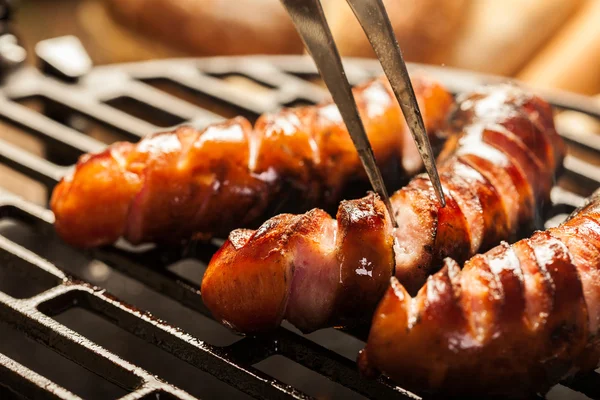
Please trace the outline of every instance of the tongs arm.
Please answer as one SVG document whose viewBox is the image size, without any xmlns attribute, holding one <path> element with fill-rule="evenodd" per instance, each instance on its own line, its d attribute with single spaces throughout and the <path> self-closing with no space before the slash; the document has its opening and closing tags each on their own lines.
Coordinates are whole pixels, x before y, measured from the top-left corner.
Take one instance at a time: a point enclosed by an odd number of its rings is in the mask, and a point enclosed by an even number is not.
<svg viewBox="0 0 600 400">
<path fill-rule="evenodd" d="M 393 29 L 382 0 L 347 0 L 362 27 L 376 54 L 389 81 L 401 108 L 422 159 L 427 172 L 433 185 L 440 203 L 445 207 L 445 200 L 438 173 L 435 163 L 435 158 L 424 125 L 420 110 L 401 50 L 395 36 Z"/>
<path fill-rule="evenodd" d="M 281 0 L 286 8 L 303 40 L 307 49 L 314 60 L 321 75 L 337 106 L 349 132 L 374 190 L 380 195 L 387 208 L 394 227 L 398 227 L 380 171 L 375 162 L 375 158 L 369 141 L 358 111 L 350 85 L 346 77 L 338 50 L 326 20 L 319 0 Z"/>
</svg>

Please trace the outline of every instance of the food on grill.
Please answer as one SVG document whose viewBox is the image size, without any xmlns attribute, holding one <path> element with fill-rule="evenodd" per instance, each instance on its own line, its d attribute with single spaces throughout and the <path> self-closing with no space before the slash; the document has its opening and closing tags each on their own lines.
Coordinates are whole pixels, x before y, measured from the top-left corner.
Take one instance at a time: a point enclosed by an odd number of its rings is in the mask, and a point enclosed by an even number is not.
<svg viewBox="0 0 600 400">
<path fill-rule="evenodd" d="M 73 172 L 62 180 L 54 190 L 51 203 L 56 219 L 55 228 L 64 240 L 75 246 L 88 247 L 110 244 L 122 236 L 132 243 L 177 241 L 197 234 L 226 236 L 233 228 L 257 226 L 287 201 L 286 207 L 296 211 L 305 211 L 311 207 L 335 205 L 348 187 L 368 182 L 354 147 L 337 109 L 332 102 L 321 105 L 290 109 L 261 116 L 253 127 L 245 118 L 235 118 L 200 131 L 187 127 L 181 127 L 172 132 L 153 134 L 136 144 L 120 142 L 98 154 L 82 156 Z M 379 165 L 389 182 L 398 176 L 416 173 L 421 166 L 419 155 L 388 83 L 380 77 L 355 89 L 356 100 Z M 436 144 L 436 132 L 442 127 L 453 102 L 452 97 L 439 83 L 418 77 L 413 83 L 432 142 Z"/>
<path fill-rule="evenodd" d="M 203 301 L 217 319 L 237 331 L 246 332 L 264 331 L 278 326 L 284 318 L 306 333 L 325 326 L 349 324 L 361 318 L 369 318 L 389 283 L 394 267 L 393 240 L 389 216 L 382 201 L 373 193 L 362 199 L 342 202 L 335 221 L 325 211 L 315 209 L 301 215 L 282 214 L 270 219 L 257 230 L 234 230 L 224 245 L 213 257 L 203 279 L 201 290 Z"/>
<path fill-rule="evenodd" d="M 391 199 L 399 228 L 393 230 L 384 206 L 377 196 L 371 194 L 360 200 L 342 202 L 335 221 L 319 209 L 300 215 L 279 215 L 267 221 L 257 230 L 236 230 L 212 259 L 203 279 L 201 291 L 204 302 L 216 318 L 238 331 L 251 332 L 273 329 L 285 318 L 305 332 L 329 326 L 347 325 L 371 318 L 372 313 L 394 273 L 407 288 L 417 290 L 446 256 L 461 261 L 506 239 L 513 239 L 521 227 L 530 226 L 549 195 L 555 171 L 562 163 L 564 145 L 554 128 L 552 110 L 546 102 L 510 84 L 483 88 L 460 98 L 449 126 L 453 131 L 440 156 L 439 171 L 447 202 L 445 209 L 440 207 L 428 177 L 418 175 L 404 188 L 396 192 Z"/>
<path fill-rule="evenodd" d="M 486 253 L 470 258 L 461 270 L 457 261 L 445 259 L 443 269 L 429 278 L 416 297 L 412 298 L 399 281 L 394 278 L 375 314 L 366 349 L 360 354 L 359 363 L 366 373 L 373 367 L 412 389 L 443 391 L 447 395 L 517 395 L 543 393 L 561 379 L 578 371 L 596 369 L 600 356 L 600 189 L 587 205 L 576 211 L 571 218 L 557 228 L 534 233 L 532 237 L 510 245 L 504 242 Z"/>
</svg>

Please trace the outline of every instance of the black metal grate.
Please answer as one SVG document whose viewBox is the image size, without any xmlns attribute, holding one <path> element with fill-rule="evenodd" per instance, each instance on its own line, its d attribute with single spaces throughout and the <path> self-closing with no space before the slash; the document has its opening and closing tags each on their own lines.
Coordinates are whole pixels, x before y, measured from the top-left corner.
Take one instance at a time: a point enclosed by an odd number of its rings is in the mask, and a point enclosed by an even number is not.
<svg viewBox="0 0 600 400">
<path fill-rule="evenodd" d="M 176 380 L 148 372 L 111 347 L 110 342 L 100 347 L 92 338 L 96 332 L 84 332 L 60 316 L 74 309 L 84 309 L 168 355 L 237 389 L 226 396 L 220 387 L 193 392 L 199 397 L 234 397 L 245 395 L 260 398 L 346 397 L 353 392 L 369 398 L 419 398 L 383 379 L 373 381 L 360 378 L 352 357 L 362 342 L 341 331 L 330 329 L 304 337 L 291 328 L 281 328 L 267 336 L 234 338 L 224 345 L 209 344 L 203 335 L 224 339 L 228 334 L 205 318 L 210 315 L 202 303 L 198 288 L 203 269 L 217 244 L 167 250 L 153 247 L 132 248 L 123 243 L 85 253 L 64 246 L 52 231 L 53 214 L 46 208 L 1 189 L 0 194 L 0 282 L 0 320 L 120 388 L 123 399 L 194 398 L 190 393 L 166 382 Z M 0 163 L 44 185 L 49 192 L 80 153 L 99 150 L 115 139 L 134 140 L 173 122 L 183 121 L 198 126 L 240 113 L 250 118 L 285 105 L 321 101 L 327 94 L 317 83 L 312 61 L 301 57 L 244 57 L 157 61 L 95 68 L 74 83 L 27 67 L 14 74 L 0 90 L 0 118 L 12 129 L 32 135 L 43 143 L 39 154 L 32 154 L 17 144 L 0 139 Z M 552 194 L 554 205 L 547 224 L 556 224 L 600 184 L 600 139 L 581 139 L 571 132 L 561 132 L 584 156 L 569 155 L 565 162 L 566 172 Z M 12 359 L 0 353 L 0 384 L 11 394 L 32 398 L 71 399 L 80 397 Z M 497 78 L 423 66 L 427 73 L 443 81 L 452 91 L 463 91 Z M 101 288 L 83 282 L 80 278 L 106 286 L 132 303 L 156 308 L 168 321 L 177 320 L 182 325 L 196 318 L 202 321 L 201 333 L 192 335 L 120 301 Z M 600 108 L 581 97 L 552 92 L 543 94 L 557 107 L 579 110 L 600 119 Z M 309 370 L 302 391 L 287 383 L 291 377 L 276 373 L 282 357 Z M 348 76 L 354 84 L 380 72 L 375 61 L 352 60 L 347 63 Z M 600 400 L 600 375 L 594 372 L 565 385 Z M 319 390 L 315 373 L 340 385 Z M 560 385 L 548 397 L 572 396 L 575 392 Z M 164 303 L 174 304 L 177 311 L 165 310 Z M 128 281 L 132 287 L 117 286 Z M 146 301 L 151 291 L 154 301 Z"/>
</svg>

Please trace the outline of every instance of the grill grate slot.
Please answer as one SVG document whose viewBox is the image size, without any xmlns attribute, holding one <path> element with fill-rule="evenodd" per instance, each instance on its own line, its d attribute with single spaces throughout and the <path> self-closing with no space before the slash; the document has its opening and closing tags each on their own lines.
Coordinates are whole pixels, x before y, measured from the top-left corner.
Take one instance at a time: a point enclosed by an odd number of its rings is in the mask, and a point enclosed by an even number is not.
<svg viewBox="0 0 600 400">
<path fill-rule="evenodd" d="M 343 398 L 349 389 L 358 398 L 419 398 L 383 379 L 373 381 L 360 378 L 353 359 L 363 342 L 348 333 L 330 329 L 303 336 L 287 325 L 266 336 L 239 338 L 211 320 L 199 294 L 200 276 L 218 244 L 198 244 L 182 249 L 162 249 L 149 246 L 134 248 L 125 244 L 82 252 L 62 244 L 52 229 L 53 215 L 49 210 L 4 190 L 0 194 L 0 319 L 33 339 L 125 390 L 127 399 L 188 399 L 193 395 L 215 397 L 217 385 L 209 386 L 214 377 L 229 387 L 231 398 L 240 393 L 259 398 L 306 398 L 310 395 Z M 66 84 L 28 68 L 14 75 L 0 91 L 0 120 L 41 140 L 49 158 L 29 152 L 13 142 L 0 141 L 0 162 L 51 190 L 78 154 L 100 150 L 114 139 L 134 139 L 184 121 L 198 127 L 222 118 L 241 114 L 252 120 L 262 113 L 294 104 L 318 102 L 328 96 L 317 80 L 311 60 L 300 57 L 236 57 L 172 61 L 166 60 L 95 68 L 76 83 Z M 545 224 L 557 224 L 600 184 L 600 167 L 572 153 L 565 162 L 565 173 L 552 193 L 553 206 Z M 73 394 L 0 354 L 0 383 L 21 394 L 33 398 L 76 398 Z M 456 91 L 468 90 L 492 78 L 446 70 L 422 67 Z M 153 109 L 163 110 L 168 117 L 159 121 L 149 118 L 146 112 L 133 115 L 111 106 L 116 99 L 128 98 Z M 600 118 L 600 110 L 577 97 L 552 94 L 545 96 L 562 108 L 579 110 Z M 564 384 L 599 400 L 600 374 L 592 373 Z M 348 76 L 353 84 L 379 72 L 376 62 L 353 60 L 348 64 Z M 579 139 L 579 135 L 564 133 L 568 140 L 598 158 L 600 153 L 597 141 Z M 285 383 L 290 376 L 275 374 L 282 358 L 295 365 L 293 382 L 305 388 L 305 392 Z M 103 288 L 172 322 L 173 326 L 106 293 Z M 156 360 L 170 360 L 187 372 L 178 378 Z M 42 282 L 15 293 L 9 282 L 33 281 Z M 126 352 L 109 338 L 118 337 L 135 347 L 136 352 Z M 39 111 L 19 103 L 25 99 L 42 99 Z M 140 356 L 142 349 L 157 355 L 150 364 Z M 556 399 L 567 389 L 560 385 L 547 398 Z M 333 383 L 319 386 L 314 373 Z M 326 392 L 339 385 L 344 387 L 341 392 Z M 101 287 L 95 288 L 79 278 Z"/>
<path fill-rule="evenodd" d="M 135 117 L 148 122 L 158 127 L 168 127 L 178 125 L 186 120 L 170 113 L 147 104 L 144 102 L 132 97 L 126 96 L 121 96 L 107 101 L 105 103 L 111 106 Z"/>
<path fill-rule="evenodd" d="M 254 366 L 264 372 L 298 388 L 317 398 L 342 398 L 352 400 L 368 399 L 340 385 L 329 380 L 325 377 L 290 360 L 283 356 L 278 354 L 261 361 Z"/>
</svg>

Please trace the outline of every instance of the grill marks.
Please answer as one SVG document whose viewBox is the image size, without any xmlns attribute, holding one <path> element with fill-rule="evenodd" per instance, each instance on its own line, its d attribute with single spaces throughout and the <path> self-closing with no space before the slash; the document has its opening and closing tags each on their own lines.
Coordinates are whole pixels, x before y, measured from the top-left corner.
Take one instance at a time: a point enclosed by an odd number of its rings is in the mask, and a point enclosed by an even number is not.
<svg viewBox="0 0 600 400">
<path fill-rule="evenodd" d="M 367 347 L 361 356 L 361 365 L 379 369 L 394 379 L 415 389 L 433 389 L 456 395 L 527 395 L 545 391 L 564 377 L 579 370 L 595 368 L 600 358 L 600 344 L 598 328 L 600 315 L 600 190 L 588 206 L 581 209 L 568 222 L 544 232 L 539 232 L 510 246 L 505 243 L 467 261 L 461 272 L 456 261 L 446 259 L 442 270 L 430 277 L 414 298 L 410 299 L 401 284 L 394 283 L 382 300 L 375 315 Z M 420 316 L 416 323 L 408 317 L 411 312 Z M 431 363 L 431 356 L 437 361 L 434 366 L 419 359 L 426 358 Z M 422 357 L 423 351 L 427 351 L 428 357 Z"/>
<path fill-rule="evenodd" d="M 447 198 L 447 206 L 443 209 L 436 200 L 430 182 L 426 177 L 418 176 L 405 188 L 395 193 L 391 199 L 396 211 L 396 217 L 400 224 L 408 224 L 396 230 L 396 276 L 409 292 L 414 294 L 445 257 L 450 256 L 461 262 L 480 251 L 488 249 L 502 240 L 513 240 L 521 228 L 533 225 L 533 218 L 541 212 L 534 205 L 547 202 L 554 179 L 555 167 L 563 160 L 563 144 L 553 126 L 551 113 L 546 113 L 542 104 L 537 98 L 509 85 L 501 85 L 483 90 L 461 98 L 450 124 L 455 132 L 442 154 L 439 169 L 441 181 Z"/>
</svg>

